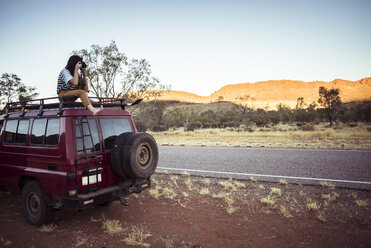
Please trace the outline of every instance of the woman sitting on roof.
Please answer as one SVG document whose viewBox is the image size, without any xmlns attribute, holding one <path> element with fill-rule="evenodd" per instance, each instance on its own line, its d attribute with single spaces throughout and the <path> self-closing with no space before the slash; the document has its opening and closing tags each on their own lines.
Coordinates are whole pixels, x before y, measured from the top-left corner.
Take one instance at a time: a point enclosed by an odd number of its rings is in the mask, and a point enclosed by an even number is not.
<svg viewBox="0 0 371 248">
<path fill-rule="evenodd" d="M 87 94 L 88 90 L 88 84 L 86 76 L 86 68 L 83 67 L 83 60 L 80 56 L 74 55 L 70 57 L 66 66 L 60 73 L 58 77 L 57 91 L 58 97 L 65 96 L 73 96 L 72 101 L 74 101 L 78 98 L 80 98 L 84 106 L 89 110 L 95 115 L 99 113 L 103 109 L 103 105 L 99 108 L 94 108 L 91 103 L 89 99 Z M 81 72 L 80 74 L 79 69 Z"/>
</svg>

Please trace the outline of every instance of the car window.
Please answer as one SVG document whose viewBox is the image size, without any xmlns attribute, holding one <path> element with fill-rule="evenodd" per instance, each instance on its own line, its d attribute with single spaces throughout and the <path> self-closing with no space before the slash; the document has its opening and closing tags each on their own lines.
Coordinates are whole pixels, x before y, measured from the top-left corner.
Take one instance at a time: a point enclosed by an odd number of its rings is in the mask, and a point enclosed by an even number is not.
<svg viewBox="0 0 371 248">
<path fill-rule="evenodd" d="M 100 142 L 98 133 L 97 124 L 95 119 L 89 119 L 88 121 L 89 123 L 91 134 L 95 149 L 97 152 L 102 150 L 101 149 Z M 75 122 L 76 144 L 77 151 L 78 155 L 83 153 L 83 148 L 82 137 L 79 124 L 79 122 L 76 118 Z M 92 152 L 94 151 L 90 136 L 84 136 L 83 138 L 84 140 L 85 148 L 88 152 Z M 84 134 L 85 135 L 89 135 L 89 128 L 87 124 L 88 123 L 82 123 L 82 130 Z"/>
<path fill-rule="evenodd" d="M 59 119 L 54 118 L 52 119 L 48 119 L 44 118 L 42 119 L 38 119 L 34 120 L 32 129 L 31 134 L 31 144 L 36 145 L 58 145 L 59 143 L 59 129 L 60 125 L 59 123 Z"/>
<path fill-rule="evenodd" d="M 4 143 L 7 144 L 26 144 L 28 131 L 29 121 L 30 120 L 8 120 L 5 128 L 4 139 Z"/>
<path fill-rule="evenodd" d="M 45 141 L 46 146 L 47 145 L 58 145 L 59 141 L 59 131 L 60 126 L 59 123 L 59 119 L 49 119 L 47 125 Z"/>
<path fill-rule="evenodd" d="M 128 132 L 132 132 L 133 131 L 129 121 L 127 118 L 115 119 L 107 119 L 103 118 L 105 119 L 100 119 L 100 121 L 102 132 L 104 143 L 105 150 L 110 150 L 116 137 L 122 133 Z"/>
<path fill-rule="evenodd" d="M 9 144 L 11 144 L 15 142 L 16 131 L 17 129 L 18 120 L 8 120 L 5 127 L 4 139 L 4 143 Z"/>
<path fill-rule="evenodd" d="M 31 144 L 43 144 L 44 142 L 45 133 L 46 127 L 47 119 L 38 119 L 34 120 L 32 129 L 31 138 Z"/>
<path fill-rule="evenodd" d="M 29 120 L 20 120 L 18 124 L 18 128 L 17 130 L 15 143 L 20 144 L 26 144 L 28 131 L 29 124 Z"/>
</svg>

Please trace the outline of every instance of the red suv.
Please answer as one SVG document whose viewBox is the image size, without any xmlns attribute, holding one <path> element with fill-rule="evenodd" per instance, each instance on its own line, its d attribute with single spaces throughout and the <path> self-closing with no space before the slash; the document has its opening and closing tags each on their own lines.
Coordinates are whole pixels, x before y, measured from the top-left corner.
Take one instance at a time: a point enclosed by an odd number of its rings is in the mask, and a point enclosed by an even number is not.
<svg viewBox="0 0 371 248">
<path fill-rule="evenodd" d="M 126 103 L 124 99 L 100 98 L 92 105 L 98 107 L 103 103 L 104 109 L 98 116 L 94 116 L 84 108 L 81 102 L 69 102 L 67 97 L 47 98 L 24 102 L 8 103 L 5 108 L 5 114 L 0 116 L 0 188 L 17 192 L 21 192 L 22 202 L 22 211 L 27 221 L 34 225 L 39 226 L 48 221 L 54 209 L 65 207 L 76 208 L 80 209 L 92 205 L 101 205 L 118 199 L 126 206 L 125 196 L 134 193 L 138 193 L 150 187 L 151 183 L 150 178 L 157 166 L 158 160 L 158 148 L 156 142 L 150 134 L 137 132 L 132 117 L 129 112 L 125 110 L 125 106 L 137 104 L 141 101 Z"/>
</svg>

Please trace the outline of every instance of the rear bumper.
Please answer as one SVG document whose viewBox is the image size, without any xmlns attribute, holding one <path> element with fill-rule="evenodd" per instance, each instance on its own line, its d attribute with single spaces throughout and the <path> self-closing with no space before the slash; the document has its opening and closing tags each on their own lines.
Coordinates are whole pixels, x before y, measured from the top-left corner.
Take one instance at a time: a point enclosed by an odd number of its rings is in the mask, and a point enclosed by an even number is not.
<svg viewBox="0 0 371 248">
<path fill-rule="evenodd" d="M 79 195 L 76 197 L 67 197 L 63 198 L 62 202 L 64 207 L 71 208 L 81 209 L 89 206 L 102 204 L 108 202 L 120 199 L 120 197 L 132 194 L 133 193 L 139 193 L 144 190 L 149 188 L 151 185 L 151 179 L 144 179 L 134 185 L 126 186 L 122 185 L 118 185 L 98 190 L 98 191 L 88 193 L 88 194 Z"/>
</svg>

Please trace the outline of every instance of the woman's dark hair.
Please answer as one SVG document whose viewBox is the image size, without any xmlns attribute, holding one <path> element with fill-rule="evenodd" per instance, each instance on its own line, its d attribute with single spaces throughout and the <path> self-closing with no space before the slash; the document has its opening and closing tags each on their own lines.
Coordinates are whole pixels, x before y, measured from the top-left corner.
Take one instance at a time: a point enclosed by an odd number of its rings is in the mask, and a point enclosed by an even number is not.
<svg viewBox="0 0 371 248">
<path fill-rule="evenodd" d="M 70 72 L 73 77 L 74 75 L 74 73 L 75 67 L 78 62 L 82 62 L 83 61 L 82 57 L 81 57 L 77 55 L 74 55 L 70 57 L 65 68 Z"/>
</svg>

